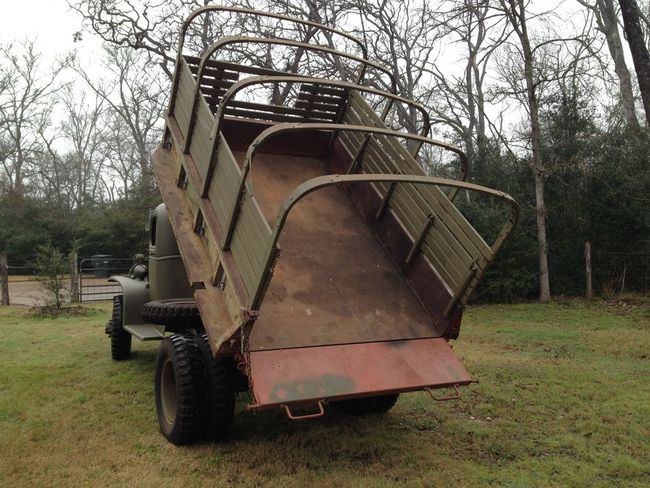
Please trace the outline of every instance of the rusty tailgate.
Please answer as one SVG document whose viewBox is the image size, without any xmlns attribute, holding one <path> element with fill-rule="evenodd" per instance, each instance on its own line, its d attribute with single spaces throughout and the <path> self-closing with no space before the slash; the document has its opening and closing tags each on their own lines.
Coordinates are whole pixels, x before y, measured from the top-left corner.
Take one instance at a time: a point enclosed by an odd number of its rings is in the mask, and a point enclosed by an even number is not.
<svg viewBox="0 0 650 488">
<path fill-rule="evenodd" d="M 453 352 L 445 339 L 439 338 L 417 339 L 258 351 L 250 351 L 250 371 L 255 404 L 250 408 L 263 408 L 284 405 L 290 403 L 311 403 L 326 399 L 342 399 L 373 395 L 466 385 L 474 381 Z"/>
</svg>

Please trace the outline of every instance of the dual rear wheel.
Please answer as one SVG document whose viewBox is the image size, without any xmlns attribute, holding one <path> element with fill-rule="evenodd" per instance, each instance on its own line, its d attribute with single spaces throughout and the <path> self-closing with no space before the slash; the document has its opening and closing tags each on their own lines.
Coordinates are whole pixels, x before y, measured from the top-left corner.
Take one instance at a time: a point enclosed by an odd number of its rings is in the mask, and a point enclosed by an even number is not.
<svg viewBox="0 0 650 488">
<path fill-rule="evenodd" d="M 226 358 L 217 359 L 213 356 L 206 334 L 193 335 L 175 334 L 164 338 L 157 354 L 155 377 L 155 393 L 157 414 L 161 431 L 168 440 L 177 445 L 187 444 L 198 440 L 217 441 L 227 437 L 233 420 L 236 390 L 243 376 L 236 370 L 233 360 Z M 201 328 L 200 318 L 196 305 L 188 300 L 169 300 L 148 303 L 142 311 L 150 323 L 163 323 L 170 322 L 177 328 Z M 114 297 L 112 316 L 105 329 L 111 340 L 111 355 L 113 360 L 124 360 L 130 356 L 132 335 L 123 328 L 123 295 Z"/>
<path fill-rule="evenodd" d="M 217 359 L 213 357 L 206 335 L 190 336 L 175 334 L 164 339 L 159 350 L 156 363 L 155 386 L 156 408 L 161 431 L 168 440 L 177 445 L 184 445 L 198 440 L 213 441 L 223 440 L 227 437 L 233 420 L 236 391 L 233 384 L 233 379 L 238 374 L 232 361 L 228 359 Z"/>
</svg>

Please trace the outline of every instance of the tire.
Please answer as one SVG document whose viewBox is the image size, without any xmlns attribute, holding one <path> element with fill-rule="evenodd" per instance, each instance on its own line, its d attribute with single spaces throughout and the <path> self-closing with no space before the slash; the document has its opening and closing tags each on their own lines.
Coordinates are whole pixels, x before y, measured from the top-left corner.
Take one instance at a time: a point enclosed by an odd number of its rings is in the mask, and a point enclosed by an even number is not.
<svg viewBox="0 0 650 488">
<path fill-rule="evenodd" d="M 196 302 L 192 299 L 167 299 L 151 301 L 144 304 L 142 310 L 143 321 L 153 324 L 166 326 L 168 331 L 176 331 L 178 332 L 190 329 L 197 329 L 202 330 L 203 326 Z"/>
<path fill-rule="evenodd" d="M 161 432 L 167 440 L 176 445 L 185 445 L 191 443 L 197 438 L 201 424 L 201 416 L 204 393 L 202 386 L 202 369 L 197 346 L 191 338 L 178 334 L 165 338 L 162 342 L 157 356 L 155 376 L 155 397 L 157 414 Z"/>
<path fill-rule="evenodd" d="M 237 373 L 233 360 L 229 358 L 214 358 L 206 333 L 194 337 L 202 364 L 203 379 L 205 387 L 205 399 L 201 430 L 203 439 L 210 441 L 220 441 L 227 438 L 232 424 L 234 413 L 236 392 L 234 383 Z"/>
<path fill-rule="evenodd" d="M 384 395 L 337 401 L 331 404 L 347 414 L 354 415 L 381 414 L 388 412 L 397 402 L 400 394 L 391 394 L 387 395 Z"/>
<path fill-rule="evenodd" d="M 118 295 L 113 298 L 113 308 L 112 317 L 107 327 L 111 342 L 111 356 L 113 360 L 118 361 L 124 360 L 129 358 L 131 353 L 131 348 L 132 338 L 131 334 L 126 331 L 122 328 L 123 306 L 123 295 Z"/>
</svg>

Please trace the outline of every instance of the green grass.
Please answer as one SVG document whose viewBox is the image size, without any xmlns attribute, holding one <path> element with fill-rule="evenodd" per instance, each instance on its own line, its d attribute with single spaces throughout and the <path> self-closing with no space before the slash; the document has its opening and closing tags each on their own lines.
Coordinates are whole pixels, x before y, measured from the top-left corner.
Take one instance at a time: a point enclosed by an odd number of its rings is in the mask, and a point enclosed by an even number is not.
<svg viewBox="0 0 650 488">
<path fill-rule="evenodd" d="M 331 411 L 324 418 L 306 422 L 290 422 L 281 411 L 252 414 L 244 410 L 246 398 L 240 398 L 231 442 L 178 448 L 166 442 L 158 431 L 153 398 L 153 371 L 157 345 L 134 342 L 134 359 L 121 363 L 111 362 L 103 325 L 110 313 L 107 304 L 90 309 L 87 317 L 32 318 L 21 308 L 0 308 L 0 486 L 312 486 L 479 486 L 650 486 L 650 301 L 642 300 L 629 306 L 599 302 L 567 301 L 543 305 L 534 304 L 470 307 L 454 349 L 480 383 L 464 389 L 462 400 L 435 405 L 424 393 L 404 394 L 393 411 L 382 417 L 351 418 Z"/>
</svg>

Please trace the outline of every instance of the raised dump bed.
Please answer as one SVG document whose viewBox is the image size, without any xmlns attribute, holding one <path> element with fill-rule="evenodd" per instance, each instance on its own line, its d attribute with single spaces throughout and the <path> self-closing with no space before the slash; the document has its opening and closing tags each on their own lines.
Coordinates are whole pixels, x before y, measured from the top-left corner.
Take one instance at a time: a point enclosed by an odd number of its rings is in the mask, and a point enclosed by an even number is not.
<svg viewBox="0 0 650 488">
<path fill-rule="evenodd" d="M 183 292 L 148 293 L 147 300 L 171 299 L 194 299 L 201 319 L 185 327 L 158 323 L 158 334 L 161 326 L 201 348 L 200 331 L 206 332 L 211 354 L 202 356 L 208 389 L 235 391 L 221 376 L 210 378 L 214 366 L 229 364 L 228 375 L 244 374 L 252 409 L 283 407 L 291 418 L 321 416 L 327 401 L 348 410 L 368 412 L 389 410 L 400 392 L 462 386 L 474 381 L 451 350 L 447 340 L 457 338 L 464 306 L 517 219 L 517 204 L 505 193 L 466 183 L 466 159 L 461 149 L 426 137 L 429 127 L 425 108 L 416 103 L 363 84 L 366 70 L 387 71 L 362 57 L 319 45 L 278 38 L 247 38 L 232 35 L 214 43 L 199 57 L 179 53 L 163 145 L 154 152 L 154 169 L 188 281 Z M 242 43 L 280 46 L 324 55 L 323 59 L 343 58 L 359 65 L 353 79 L 320 78 L 214 59 L 216 53 Z M 161 348 L 157 378 L 157 402 L 162 431 L 172 442 L 186 442 L 195 436 L 177 412 L 180 364 L 173 354 L 195 354 L 181 339 L 166 339 Z M 487 244 L 453 203 L 458 190 L 483 194 L 504 201 L 504 223 L 494 243 Z M 450 152 L 458 163 L 457 181 L 425 175 L 417 158 L 423 146 Z M 420 114 L 421 127 L 416 133 L 389 129 L 386 122 L 397 105 Z M 223 411 L 223 403 L 208 402 L 208 413 L 198 407 L 191 425 L 210 423 L 220 434 L 226 428 L 214 426 L 214 411 Z M 333 29 L 297 19 L 259 14 L 345 37 Z M 249 10 L 208 6 L 189 19 L 206 12 L 234 12 L 249 15 Z M 366 96 L 384 104 L 379 113 L 367 103 Z M 243 101 L 238 95 L 254 89 L 258 95 Z M 188 385 L 198 390 L 207 388 L 202 379 Z M 313 407 L 298 417 L 295 407 Z M 150 283 L 152 291 L 165 289 L 158 283 Z M 283 90 L 293 97 L 277 98 Z M 124 329 L 136 326 L 121 320 Z M 166 279 L 159 272 L 156 282 Z"/>
</svg>

